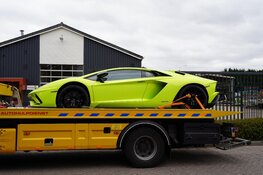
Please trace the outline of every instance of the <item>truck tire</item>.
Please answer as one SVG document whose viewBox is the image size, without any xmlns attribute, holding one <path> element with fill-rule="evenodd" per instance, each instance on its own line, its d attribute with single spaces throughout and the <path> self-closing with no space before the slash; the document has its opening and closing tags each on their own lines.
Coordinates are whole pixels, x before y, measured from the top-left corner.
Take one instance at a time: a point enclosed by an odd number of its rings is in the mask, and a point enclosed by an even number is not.
<svg viewBox="0 0 263 175">
<path fill-rule="evenodd" d="M 125 141 L 123 149 L 124 149 L 124 153 L 126 158 L 131 165 L 138 168 L 146 168 L 153 167 L 157 165 L 162 162 L 165 156 L 165 143 L 163 137 L 155 130 L 151 128 L 144 127 L 142 128 L 138 128 L 133 131 L 126 137 L 128 137 Z"/>
</svg>

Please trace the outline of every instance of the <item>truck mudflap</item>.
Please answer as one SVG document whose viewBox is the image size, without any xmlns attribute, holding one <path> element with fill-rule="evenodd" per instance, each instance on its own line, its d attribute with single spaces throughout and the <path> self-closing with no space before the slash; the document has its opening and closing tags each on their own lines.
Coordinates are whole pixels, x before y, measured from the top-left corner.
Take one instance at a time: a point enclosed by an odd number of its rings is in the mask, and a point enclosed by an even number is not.
<svg viewBox="0 0 263 175">
<path fill-rule="evenodd" d="M 238 128 L 236 127 L 231 123 L 223 123 L 221 126 L 221 138 L 219 143 L 215 145 L 215 147 L 222 150 L 226 150 L 242 146 L 246 146 L 251 144 L 251 141 L 246 139 L 236 137 L 237 131 L 238 133 Z"/>
</svg>

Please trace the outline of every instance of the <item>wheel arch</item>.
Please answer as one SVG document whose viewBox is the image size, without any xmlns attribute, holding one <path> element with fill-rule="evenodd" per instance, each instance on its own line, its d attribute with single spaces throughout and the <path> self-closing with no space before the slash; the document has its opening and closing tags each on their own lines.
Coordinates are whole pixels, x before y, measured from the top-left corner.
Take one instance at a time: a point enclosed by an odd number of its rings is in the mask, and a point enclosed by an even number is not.
<svg viewBox="0 0 263 175">
<path fill-rule="evenodd" d="M 158 132 L 160 133 L 164 140 L 167 145 L 167 146 L 171 146 L 171 141 L 168 133 L 163 126 L 156 122 L 150 121 L 146 121 L 146 120 L 144 121 L 139 121 L 129 124 L 121 133 L 118 138 L 117 143 L 117 148 L 123 148 L 123 144 L 125 140 L 130 133 L 137 128 L 142 127 L 149 127 L 154 129 Z"/>
<path fill-rule="evenodd" d="M 91 99 L 90 94 L 88 89 L 83 83 L 75 81 L 74 82 L 70 82 L 66 83 L 60 87 L 58 91 L 57 92 L 56 99 L 56 103 L 57 105 L 58 95 L 61 91 L 62 89 L 68 86 L 73 85 L 79 86 L 84 89 L 87 93 L 89 98 L 89 104 Z"/>
</svg>

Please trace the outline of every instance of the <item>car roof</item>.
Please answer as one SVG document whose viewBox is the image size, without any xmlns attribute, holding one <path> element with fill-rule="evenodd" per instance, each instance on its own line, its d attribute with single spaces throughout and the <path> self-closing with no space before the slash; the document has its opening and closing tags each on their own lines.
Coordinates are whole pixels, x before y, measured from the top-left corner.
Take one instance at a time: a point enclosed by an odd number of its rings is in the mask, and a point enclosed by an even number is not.
<svg viewBox="0 0 263 175">
<path fill-rule="evenodd" d="M 118 68 L 114 68 L 106 69 L 95 72 L 90 73 L 83 76 L 81 77 L 85 77 L 95 75 L 99 73 L 108 72 L 108 71 L 123 70 L 138 70 L 151 71 L 155 71 L 165 74 L 169 75 L 171 74 L 166 71 L 161 71 L 147 68 L 141 67 L 116 67 Z"/>
</svg>

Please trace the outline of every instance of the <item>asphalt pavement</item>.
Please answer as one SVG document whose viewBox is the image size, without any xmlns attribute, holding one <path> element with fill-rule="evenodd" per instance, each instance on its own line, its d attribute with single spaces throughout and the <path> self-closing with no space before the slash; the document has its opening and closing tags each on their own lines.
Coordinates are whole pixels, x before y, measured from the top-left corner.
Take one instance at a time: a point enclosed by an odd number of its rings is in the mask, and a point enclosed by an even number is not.
<svg viewBox="0 0 263 175">
<path fill-rule="evenodd" d="M 174 149 L 171 153 L 170 157 L 162 164 L 154 168 L 140 169 L 130 167 L 124 158 L 122 152 L 118 151 L 74 151 L 66 152 L 62 151 L 58 152 L 33 152 L 27 153 L 21 152 L 14 154 L 0 154 L 0 175 L 31 175 L 36 174 L 43 175 L 47 174 L 52 175 L 104 175 L 167 175 L 216 175 L 263 175 L 263 146 L 259 146 L 246 146 L 230 150 L 224 151 L 209 147 L 210 148 L 188 148 Z"/>
</svg>

